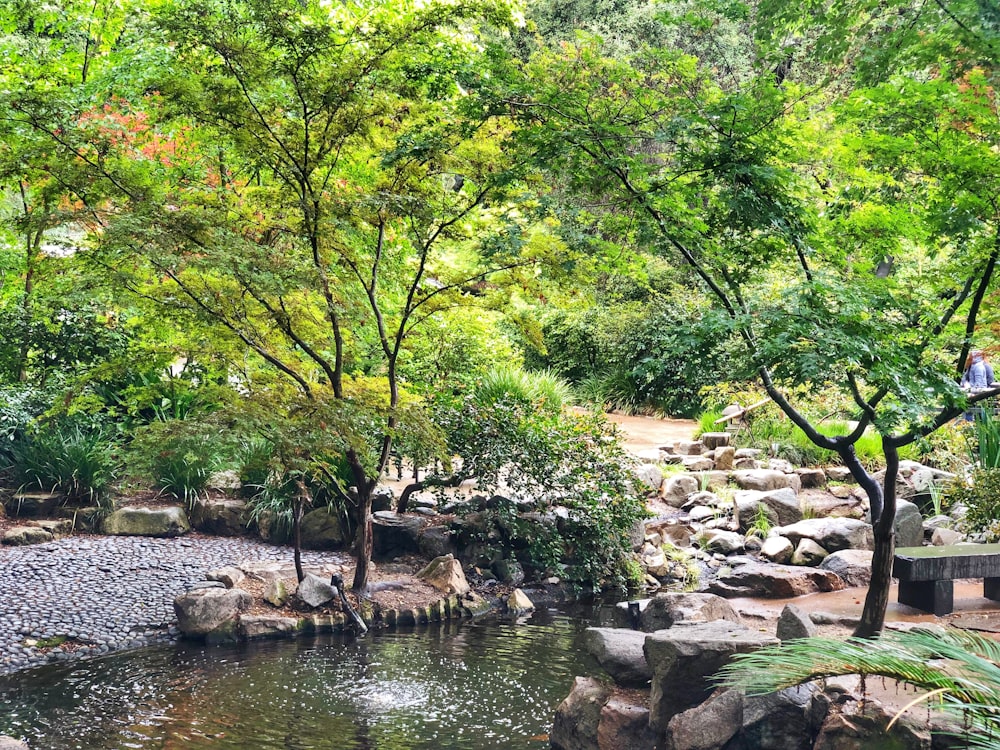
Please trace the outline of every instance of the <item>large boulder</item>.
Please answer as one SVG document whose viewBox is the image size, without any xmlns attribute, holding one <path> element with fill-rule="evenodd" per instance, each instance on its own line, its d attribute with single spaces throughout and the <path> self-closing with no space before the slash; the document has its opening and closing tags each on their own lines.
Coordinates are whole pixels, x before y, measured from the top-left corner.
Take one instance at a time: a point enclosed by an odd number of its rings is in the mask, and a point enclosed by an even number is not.
<svg viewBox="0 0 1000 750">
<path fill-rule="evenodd" d="M 760 555 L 771 562 L 779 564 L 785 564 L 789 561 L 795 548 L 788 538 L 780 536 L 768 536 L 762 543 L 760 551 Z"/>
<path fill-rule="evenodd" d="M 802 538 L 808 538 L 820 545 L 828 552 L 834 552 L 846 549 L 873 549 L 874 541 L 873 531 L 871 525 L 861 520 L 848 518 L 811 518 L 790 525 L 774 528 L 772 534 L 787 537 L 796 547 Z"/>
<path fill-rule="evenodd" d="M 696 534 L 693 541 L 698 546 L 708 552 L 729 555 L 744 550 L 744 536 L 736 532 L 719 529 L 705 529 Z"/>
<path fill-rule="evenodd" d="M 53 534 L 42 528 L 37 526 L 17 526 L 9 529 L 5 532 L 2 538 L 2 544 L 10 546 L 24 546 L 51 541 L 55 538 Z"/>
<path fill-rule="evenodd" d="M 647 635 L 644 647 L 647 662 L 652 670 L 650 701 L 650 727 L 658 732 L 664 732 L 673 716 L 703 702 L 714 689 L 713 677 L 736 653 L 748 653 L 766 646 L 778 645 L 779 641 L 774 637 L 731 622 L 713 622 L 681 625 Z"/>
<path fill-rule="evenodd" d="M 295 634 L 300 626 L 298 618 L 283 617 L 272 615 L 241 615 L 239 623 L 239 632 L 243 638 L 250 639 L 289 637 Z"/>
<path fill-rule="evenodd" d="M 4 504 L 11 517 L 47 517 L 52 515 L 56 509 L 66 498 L 64 494 L 45 492 L 20 492 L 12 495 Z"/>
<path fill-rule="evenodd" d="M 430 559 L 456 553 L 456 546 L 454 542 L 452 531 L 447 527 L 440 524 L 426 527 L 419 535 L 418 542 L 419 553 L 425 558 Z"/>
<path fill-rule="evenodd" d="M 601 667 L 615 680 L 616 684 L 626 687 L 647 687 L 652 675 L 643 651 L 646 634 L 639 631 L 616 628 L 591 628 L 585 629 L 582 639 L 582 646 L 596 658 Z"/>
<path fill-rule="evenodd" d="M 808 538 L 801 538 L 792 556 L 790 561 L 792 565 L 813 566 L 819 565 L 829 554 L 826 550 L 814 541 Z"/>
<path fill-rule="evenodd" d="M 321 550 L 333 550 L 342 548 L 347 540 L 347 536 L 345 532 L 339 515 L 326 508 L 319 508 L 309 512 L 303 516 L 300 524 L 301 538 L 303 548 Z"/>
<path fill-rule="evenodd" d="M 788 604 L 783 609 L 777 622 L 776 635 L 781 642 L 818 636 L 818 629 L 806 613 L 794 605 Z"/>
<path fill-rule="evenodd" d="M 662 495 L 665 502 L 674 507 L 679 508 L 687 501 L 688 497 L 696 492 L 700 489 L 697 479 L 689 474 L 685 473 L 672 476 L 666 479 L 663 485 Z"/>
<path fill-rule="evenodd" d="M 769 491 L 789 487 L 789 478 L 784 472 L 768 469 L 753 469 L 751 470 L 736 471 L 733 476 L 733 481 L 742 489 L 746 490 Z"/>
<path fill-rule="evenodd" d="M 642 486 L 651 491 L 658 491 L 663 483 L 664 477 L 663 471 L 657 466 L 651 463 L 643 463 L 636 467 L 635 473 L 637 479 Z"/>
<path fill-rule="evenodd" d="M 8 736 L 0 736 L 0 750 L 29 750 L 29 746 L 24 742 Z"/>
<path fill-rule="evenodd" d="M 649 711 L 648 707 L 623 695 L 615 694 L 602 706 L 598 730 L 597 740 L 600 750 L 653 750 L 656 746 L 656 735 L 649 729 Z"/>
<path fill-rule="evenodd" d="M 227 589 L 223 587 L 204 587 L 191 590 L 176 597 L 173 604 L 178 621 L 178 628 L 185 637 L 211 637 L 215 635 L 226 637 L 235 633 L 237 616 L 248 609 L 252 604 L 252 597 L 248 592 L 238 589 Z"/>
<path fill-rule="evenodd" d="M 380 511 L 373 514 L 372 524 L 373 542 L 373 556 L 378 559 L 389 559 L 403 555 L 418 553 L 420 548 L 419 541 L 423 529 L 429 525 L 429 520 L 417 515 L 401 514 L 391 511 Z"/>
<path fill-rule="evenodd" d="M 205 533 L 222 536 L 239 536 L 247 533 L 247 506 L 245 501 L 233 498 L 200 498 L 195 501 L 191 514 L 191 523 L 194 528 Z"/>
<path fill-rule="evenodd" d="M 833 572 L 841 578 L 847 587 L 867 587 L 870 583 L 873 552 L 869 550 L 841 550 L 828 556 L 820 563 L 819 568 Z"/>
<path fill-rule="evenodd" d="M 311 573 L 307 573 L 296 589 L 296 596 L 302 603 L 311 608 L 319 607 L 333 600 L 338 594 L 337 589 L 324 579 Z"/>
<path fill-rule="evenodd" d="M 918 507 L 913 503 L 903 500 L 897 500 L 897 507 L 895 519 L 895 543 L 897 547 L 909 547 L 922 545 L 924 537 L 923 530 L 923 519 Z"/>
<path fill-rule="evenodd" d="M 740 624 L 740 616 L 724 598 L 712 594 L 702 593 L 661 593 L 652 598 L 640 614 L 640 627 L 643 632 L 650 632 L 670 628 L 679 623 L 688 624 L 702 622 L 725 621 Z"/>
<path fill-rule="evenodd" d="M 704 702 L 672 717 L 667 726 L 664 747 L 668 750 L 722 750 L 741 728 L 743 712 L 743 694 L 736 690 L 727 690 L 717 693 Z"/>
<path fill-rule="evenodd" d="M 239 568 L 235 566 L 227 566 L 220 568 L 211 570 L 206 575 L 206 580 L 220 582 L 228 588 L 233 588 L 246 578 L 245 573 Z"/>
<path fill-rule="evenodd" d="M 760 696 L 748 696 L 744 698 L 742 725 L 739 733 L 744 747 L 756 750 L 798 750 L 811 747 L 813 732 L 812 718 L 813 710 L 813 696 L 819 691 L 816 686 L 807 684 Z"/>
<path fill-rule="evenodd" d="M 750 563 L 739 566 L 727 574 L 720 576 L 709 585 L 709 592 L 728 598 L 749 596 L 767 598 L 790 598 L 812 593 L 841 590 L 845 587 L 844 583 L 835 573 L 815 568 L 771 564 Z"/>
<path fill-rule="evenodd" d="M 735 503 L 738 511 L 741 528 L 745 531 L 752 525 L 758 512 L 758 507 L 762 506 L 771 524 L 775 526 L 783 526 L 795 523 L 803 519 L 799 500 L 794 490 L 788 487 L 784 487 L 779 489 L 768 491 L 747 490 L 737 491 L 734 496 Z"/>
<path fill-rule="evenodd" d="M 102 527 L 103 533 L 110 535 L 124 535 L 158 537 L 175 537 L 189 532 L 191 527 L 184 509 L 178 506 L 168 506 L 156 508 L 136 507 L 125 507 L 113 512 L 105 518 Z"/>
<path fill-rule="evenodd" d="M 602 709 L 611 697 L 612 689 L 592 677 L 575 677 L 570 694 L 557 706 L 549 742 L 553 750 L 602 750 L 598 744 L 598 732 Z"/>
<path fill-rule="evenodd" d="M 867 696 L 864 700 L 847 700 L 833 706 L 823 721 L 812 750 L 925 750 L 931 747 L 930 731 L 922 727 L 915 726 L 905 714 L 900 718 L 895 710 L 887 710 L 879 701 Z M 892 730 L 888 730 L 889 723 L 895 720 Z"/>
<path fill-rule="evenodd" d="M 429 564 L 416 574 L 417 578 L 425 581 L 435 588 L 447 594 L 454 594 L 463 595 L 471 589 L 460 563 L 453 555 L 449 554 L 434 559 Z"/>
</svg>

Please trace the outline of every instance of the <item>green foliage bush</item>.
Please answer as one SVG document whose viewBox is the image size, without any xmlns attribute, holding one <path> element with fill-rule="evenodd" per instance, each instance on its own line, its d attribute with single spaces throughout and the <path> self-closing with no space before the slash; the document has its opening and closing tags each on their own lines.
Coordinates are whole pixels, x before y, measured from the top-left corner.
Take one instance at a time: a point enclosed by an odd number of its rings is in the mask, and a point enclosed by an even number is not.
<svg viewBox="0 0 1000 750">
<path fill-rule="evenodd" d="M 989 409 L 984 409 L 977 412 L 971 426 L 973 428 L 965 433 L 968 443 L 969 457 L 972 463 L 982 469 L 989 469 L 1000 468 L 1000 419 L 996 418 Z"/>
<path fill-rule="evenodd" d="M 129 448 L 129 456 L 135 470 L 146 477 L 162 490 L 191 506 L 205 489 L 211 474 L 220 469 L 233 454 L 235 437 L 213 421 L 170 420 L 153 422 L 138 429 Z"/>
<path fill-rule="evenodd" d="M 477 492 L 494 493 L 529 501 L 515 507 L 498 504 L 489 525 L 500 528 L 506 538 L 494 541 L 525 550 L 523 563 L 561 575 L 588 590 L 625 586 L 629 575 L 628 562 L 632 555 L 630 534 L 645 512 L 630 468 L 631 464 L 609 424 L 599 416 L 560 413 L 509 396 L 488 404 L 471 397 L 443 406 L 436 412 L 454 453 L 461 459 L 459 478 L 476 477 Z M 524 513 L 531 510 L 546 516 L 557 506 L 565 508 L 557 523 L 545 523 Z"/>
<path fill-rule="evenodd" d="M 14 481 L 24 488 L 36 487 L 43 490 L 64 492 L 69 500 L 81 500 L 103 504 L 118 473 L 117 447 L 110 431 L 99 426 L 87 426 L 66 422 L 52 422 L 30 428 L 12 442 L 10 452 Z"/>
<path fill-rule="evenodd" d="M 982 534 L 987 542 L 1000 542 L 1000 467 L 976 468 L 972 473 L 969 483 L 958 480 L 946 486 L 942 496 L 942 506 L 950 507 L 960 503 L 966 507 L 966 513 L 962 521 L 963 528 L 974 534 Z"/>
<path fill-rule="evenodd" d="M 529 372 L 512 366 L 492 368 L 479 380 L 474 389 L 475 398 L 480 403 L 487 405 L 508 399 L 532 407 L 553 412 L 558 412 L 572 401 L 572 390 L 564 380 L 550 371 Z"/>
</svg>

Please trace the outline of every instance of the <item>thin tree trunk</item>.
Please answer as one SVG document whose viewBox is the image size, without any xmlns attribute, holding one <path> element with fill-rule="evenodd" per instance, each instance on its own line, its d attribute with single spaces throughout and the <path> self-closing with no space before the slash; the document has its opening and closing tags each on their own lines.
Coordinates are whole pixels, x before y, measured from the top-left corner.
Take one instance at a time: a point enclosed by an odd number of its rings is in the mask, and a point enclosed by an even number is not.
<svg viewBox="0 0 1000 750">
<path fill-rule="evenodd" d="M 883 439 L 883 448 L 886 459 L 885 481 L 880 489 L 873 481 L 867 488 L 872 509 L 872 520 L 874 536 L 874 549 L 872 563 L 872 575 L 859 623 L 854 632 L 855 637 L 871 638 L 877 637 L 883 629 L 891 584 L 891 572 L 894 553 L 896 505 L 896 482 L 899 466 L 898 450 Z M 880 502 L 872 502 L 870 485 L 875 485 Z M 871 476 L 864 472 L 870 481 Z"/>
</svg>

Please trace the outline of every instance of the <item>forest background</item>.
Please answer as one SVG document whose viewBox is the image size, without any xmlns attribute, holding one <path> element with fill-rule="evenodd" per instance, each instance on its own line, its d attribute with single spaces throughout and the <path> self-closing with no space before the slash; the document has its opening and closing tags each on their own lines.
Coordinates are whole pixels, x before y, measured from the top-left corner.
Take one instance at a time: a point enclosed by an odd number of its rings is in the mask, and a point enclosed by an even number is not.
<svg viewBox="0 0 1000 750">
<path fill-rule="evenodd" d="M 569 498 L 585 518 L 579 578 L 596 584 L 620 576 L 629 554 L 620 535 L 641 512 L 601 437 L 606 427 L 560 410 L 570 396 L 602 407 L 692 416 L 766 393 L 774 410 L 826 458 L 844 461 L 870 495 L 878 543 L 874 590 L 889 577 L 894 474 L 902 449 L 932 454 L 939 430 L 969 405 L 956 383 L 970 347 L 994 349 L 997 339 L 993 276 L 1000 247 L 1000 123 L 996 89 L 1000 12 L 987 0 L 826 4 L 705 0 L 682 2 L 294 2 L 254 0 L 160 0 L 76 3 L 0 2 L 0 179 L 2 183 L 0 420 L 11 483 L 52 486 L 101 500 L 136 476 L 189 498 L 219 466 L 235 467 L 262 511 L 284 512 L 292 525 L 311 504 L 336 504 L 357 529 L 357 589 L 367 583 L 372 495 L 392 461 L 440 462 L 439 483 L 466 478 Z M 890 480 L 879 486 L 858 446 L 873 436 Z M 883 591 L 866 606 L 866 628 L 880 627 Z"/>
</svg>

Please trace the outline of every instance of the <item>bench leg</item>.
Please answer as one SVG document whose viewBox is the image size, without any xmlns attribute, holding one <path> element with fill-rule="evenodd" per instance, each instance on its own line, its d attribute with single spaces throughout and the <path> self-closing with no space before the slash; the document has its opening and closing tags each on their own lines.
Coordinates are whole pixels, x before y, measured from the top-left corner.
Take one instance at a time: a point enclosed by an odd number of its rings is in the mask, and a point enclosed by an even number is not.
<svg viewBox="0 0 1000 750">
<path fill-rule="evenodd" d="M 1000 601 L 1000 578 L 984 578 L 984 597 L 996 601 Z"/>
<path fill-rule="evenodd" d="M 938 581 L 919 581 L 915 582 L 899 581 L 898 598 L 899 603 L 932 613 L 938 616 L 948 614 L 953 611 L 953 580 L 940 580 Z"/>
</svg>

